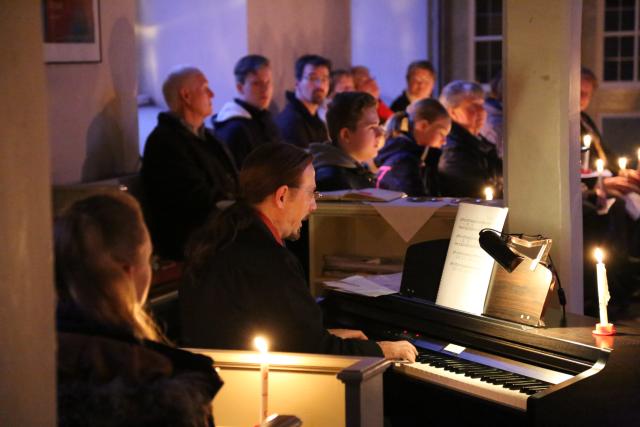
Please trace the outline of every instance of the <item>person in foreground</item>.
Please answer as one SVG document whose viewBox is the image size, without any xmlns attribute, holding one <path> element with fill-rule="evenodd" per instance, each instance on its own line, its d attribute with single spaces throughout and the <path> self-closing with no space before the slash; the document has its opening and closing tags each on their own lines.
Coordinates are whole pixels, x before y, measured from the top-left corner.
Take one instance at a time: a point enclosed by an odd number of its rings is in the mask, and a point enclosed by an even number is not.
<svg viewBox="0 0 640 427">
<path fill-rule="evenodd" d="M 77 202 L 55 221 L 55 258 L 56 288 L 58 300 L 56 317 L 58 346 L 57 371 L 58 426 L 212 426 L 211 401 L 222 385 L 210 358 L 174 348 L 168 344 L 156 325 L 143 308 L 151 281 L 150 259 L 152 247 L 139 205 L 132 197 L 123 192 L 94 196 Z"/>
<path fill-rule="evenodd" d="M 245 160 L 240 175 L 240 196 L 236 203 L 213 217 L 191 242 L 186 273 L 187 278 L 180 290 L 181 317 L 185 344 L 192 346 L 239 349 L 251 349 L 254 336 L 261 335 L 267 337 L 274 351 L 379 356 L 395 359 L 415 360 L 416 350 L 409 342 L 372 342 L 359 330 L 325 330 L 320 309 L 309 292 L 301 265 L 293 254 L 284 247 L 283 239 L 297 239 L 304 218 L 317 208 L 314 197 L 315 177 L 311 155 L 299 148 L 289 144 L 267 144 L 255 149 Z"/>
</svg>

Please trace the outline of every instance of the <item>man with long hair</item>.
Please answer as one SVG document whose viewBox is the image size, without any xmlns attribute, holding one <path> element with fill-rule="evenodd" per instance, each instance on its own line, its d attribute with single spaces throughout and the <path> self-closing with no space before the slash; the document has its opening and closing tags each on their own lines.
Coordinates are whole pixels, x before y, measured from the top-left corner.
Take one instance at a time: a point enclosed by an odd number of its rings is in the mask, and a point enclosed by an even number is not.
<svg viewBox="0 0 640 427">
<path fill-rule="evenodd" d="M 214 216 L 202 230 L 194 236 L 187 259 L 187 280 L 179 290 L 184 344 L 191 346 L 238 349 L 250 349 L 255 335 L 267 336 L 275 351 L 381 356 L 415 360 L 416 350 L 409 342 L 371 342 L 361 331 L 347 330 L 328 330 L 323 327 L 322 315 L 307 287 L 302 267 L 296 258 L 284 245 L 283 240 L 299 238 L 303 219 L 316 209 L 315 194 L 315 175 L 310 154 L 290 144 L 267 144 L 255 149 L 245 160 L 240 175 L 240 197 L 232 206 Z"/>
</svg>

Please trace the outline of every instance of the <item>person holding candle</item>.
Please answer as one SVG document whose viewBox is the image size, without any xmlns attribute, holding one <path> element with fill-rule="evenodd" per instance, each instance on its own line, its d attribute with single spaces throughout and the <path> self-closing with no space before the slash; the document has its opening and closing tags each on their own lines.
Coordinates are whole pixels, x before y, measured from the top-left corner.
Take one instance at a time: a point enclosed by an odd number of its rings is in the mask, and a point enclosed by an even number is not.
<svg viewBox="0 0 640 427">
<path fill-rule="evenodd" d="M 192 241 L 187 261 L 186 280 L 179 289 L 183 338 L 185 345 L 203 347 L 241 349 L 252 349 L 252 338 L 259 334 L 265 337 L 274 351 L 376 356 L 397 359 L 415 360 L 416 350 L 408 341 L 388 342 L 370 341 L 360 330 L 328 330 L 324 328 L 321 311 L 309 291 L 301 265 L 284 244 L 284 239 L 295 239 L 299 236 L 303 219 L 315 209 L 315 175 L 310 154 L 290 144 L 266 144 L 256 149 L 245 159 L 240 175 L 240 197 L 235 203 L 219 214 L 214 216 Z"/>
<path fill-rule="evenodd" d="M 175 348 L 165 339 L 157 326 L 143 308 L 151 282 L 151 243 L 140 207 L 134 198 L 120 191 L 91 197 L 76 202 L 55 220 L 54 227 L 56 292 L 57 296 L 56 326 L 57 332 L 57 413 L 59 426 L 100 425 L 131 425 L 212 426 L 211 402 L 222 384 L 210 358 Z"/>
</svg>

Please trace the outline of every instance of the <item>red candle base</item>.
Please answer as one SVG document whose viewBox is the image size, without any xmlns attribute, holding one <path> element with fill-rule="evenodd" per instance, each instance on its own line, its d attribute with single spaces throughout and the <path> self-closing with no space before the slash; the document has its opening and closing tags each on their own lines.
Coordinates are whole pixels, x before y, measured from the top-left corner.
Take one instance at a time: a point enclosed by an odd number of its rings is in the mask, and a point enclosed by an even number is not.
<svg viewBox="0 0 640 427">
<path fill-rule="evenodd" d="M 597 335 L 607 336 L 611 335 L 615 335 L 616 331 L 615 327 L 614 325 L 610 323 L 606 324 L 597 323 L 594 328 L 597 328 L 592 331 L 592 334 Z"/>
</svg>

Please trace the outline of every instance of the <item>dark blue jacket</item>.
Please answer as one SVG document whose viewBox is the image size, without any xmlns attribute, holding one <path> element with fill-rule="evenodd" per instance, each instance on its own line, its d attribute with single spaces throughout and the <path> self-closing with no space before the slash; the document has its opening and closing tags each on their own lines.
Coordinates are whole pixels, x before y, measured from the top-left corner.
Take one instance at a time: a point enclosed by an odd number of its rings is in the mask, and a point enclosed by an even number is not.
<svg viewBox="0 0 640 427">
<path fill-rule="evenodd" d="M 315 171 L 316 185 L 318 191 L 331 191 L 347 189 L 352 189 L 373 188 L 376 184 L 375 176 L 369 170 L 352 158 L 342 150 L 331 143 L 315 143 L 310 145 L 309 149 L 313 157 L 313 164 Z"/>
<path fill-rule="evenodd" d="M 438 166 L 442 195 L 457 197 L 484 197 L 483 191 L 485 187 L 490 186 L 494 188 L 494 193 L 498 199 L 502 194 L 502 163 L 497 154 L 496 147 L 482 136 L 476 137 L 464 128 L 454 122 L 446 143 L 443 147 Z"/>
<path fill-rule="evenodd" d="M 288 103 L 281 113 L 276 117 L 276 123 L 285 142 L 307 149 L 309 144 L 315 142 L 323 142 L 329 140 L 327 129 L 325 123 L 319 118 L 318 114 L 311 115 L 303 103 L 296 98 L 294 92 L 287 92 L 286 96 Z"/>
<path fill-rule="evenodd" d="M 405 192 L 408 196 L 439 196 L 440 192 L 437 168 L 439 158 L 441 153 L 439 149 L 429 148 L 423 161 L 422 157 L 425 151 L 425 147 L 419 146 L 409 134 L 403 134 L 397 137 L 388 139 L 376 158 L 375 162 L 379 167 L 377 184 L 379 188 Z"/>
</svg>

